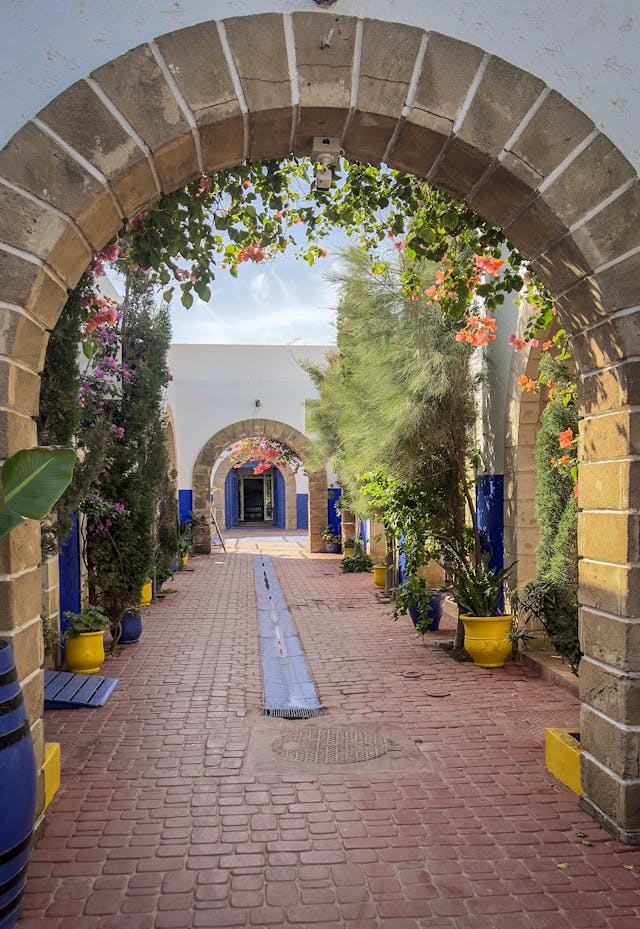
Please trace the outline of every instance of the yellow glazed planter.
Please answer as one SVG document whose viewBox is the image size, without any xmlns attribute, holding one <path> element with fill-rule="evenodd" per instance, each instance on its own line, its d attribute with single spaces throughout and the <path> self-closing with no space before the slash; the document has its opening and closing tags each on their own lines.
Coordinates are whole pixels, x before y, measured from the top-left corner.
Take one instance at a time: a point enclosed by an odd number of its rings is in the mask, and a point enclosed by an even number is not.
<svg viewBox="0 0 640 929">
<path fill-rule="evenodd" d="M 71 672 L 89 674 L 98 673 L 105 658 L 104 647 L 104 632 L 81 633 L 79 636 L 66 639 L 66 662 Z"/>
<path fill-rule="evenodd" d="M 183 554 L 181 557 L 181 565 L 183 568 L 187 565 L 189 558 L 189 554 L 187 553 L 188 554 Z"/>
<path fill-rule="evenodd" d="M 151 603 L 152 599 L 152 582 L 150 581 L 145 583 L 142 587 L 141 594 L 141 605 L 147 605 Z"/>
<path fill-rule="evenodd" d="M 512 644 L 507 635 L 512 624 L 512 615 L 506 615 L 483 617 L 474 617 L 466 615 L 460 615 L 460 620 L 464 623 L 465 633 L 464 646 L 476 666 L 487 668 L 502 667 L 512 650 Z"/>
<path fill-rule="evenodd" d="M 374 583 L 377 588 L 384 588 L 386 584 L 386 565 L 382 564 L 383 565 L 373 565 L 373 575 Z"/>
<path fill-rule="evenodd" d="M 355 548 L 353 547 L 347 547 L 343 549 L 343 555 L 346 557 L 353 557 L 355 554 Z"/>
</svg>

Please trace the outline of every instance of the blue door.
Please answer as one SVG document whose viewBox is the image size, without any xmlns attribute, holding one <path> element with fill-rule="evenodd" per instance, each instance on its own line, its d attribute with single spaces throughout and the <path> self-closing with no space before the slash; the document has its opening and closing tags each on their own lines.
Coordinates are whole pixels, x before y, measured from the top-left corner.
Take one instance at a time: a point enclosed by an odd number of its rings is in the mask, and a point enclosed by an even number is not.
<svg viewBox="0 0 640 929">
<path fill-rule="evenodd" d="M 237 470 L 232 469 L 228 474 L 225 480 L 225 528 L 230 529 L 239 527 L 239 482 Z"/>
<path fill-rule="evenodd" d="M 62 633 L 70 625 L 69 621 L 63 617 L 66 611 L 77 613 L 81 608 L 80 557 L 80 538 L 78 521 L 75 515 L 71 513 L 72 526 L 68 537 L 59 544 L 59 595 L 60 625 Z M 62 657 L 64 661 L 64 642 L 62 648 Z"/>
<path fill-rule="evenodd" d="M 285 488 L 284 478 L 279 469 L 274 467 L 272 470 L 273 478 L 273 493 L 274 503 L 273 510 L 274 514 L 273 519 L 273 526 L 277 528 L 286 529 Z"/>
</svg>

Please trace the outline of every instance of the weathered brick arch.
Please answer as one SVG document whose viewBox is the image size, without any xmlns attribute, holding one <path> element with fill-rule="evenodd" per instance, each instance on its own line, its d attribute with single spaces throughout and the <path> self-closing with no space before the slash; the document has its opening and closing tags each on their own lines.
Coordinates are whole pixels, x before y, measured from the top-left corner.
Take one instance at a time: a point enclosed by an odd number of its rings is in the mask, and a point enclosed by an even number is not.
<svg viewBox="0 0 640 929">
<path fill-rule="evenodd" d="M 201 449 L 194 464 L 192 482 L 194 515 L 205 517 L 206 527 L 202 533 L 194 533 L 194 547 L 197 552 L 210 553 L 209 500 L 211 473 L 222 452 L 234 442 L 253 436 L 263 436 L 285 443 L 304 462 L 309 450 L 310 444 L 308 437 L 290 425 L 278 421 L 266 419 L 249 419 L 229 425 L 212 436 Z M 327 478 L 325 469 L 309 473 L 309 542 L 311 551 L 324 551 L 323 541 L 320 533 L 327 521 Z M 290 480 L 287 487 L 287 498 L 295 499 L 295 482 L 293 482 L 293 494 Z"/>
<path fill-rule="evenodd" d="M 536 77 L 472 45 L 406 25 L 340 16 L 319 9 L 304 13 L 269 13 L 204 23 L 158 37 L 105 64 L 61 93 L 19 130 L 0 153 L 0 265 L 3 324 L 0 330 L 0 458 L 35 443 L 39 380 L 48 334 L 93 250 L 106 244 L 126 217 L 196 176 L 244 161 L 309 153 L 313 135 L 338 135 L 348 157 L 389 165 L 427 178 L 465 200 L 481 215 L 502 227 L 557 298 L 558 315 L 572 336 L 581 375 L 582 448 L 580 540 L 583 661 L 583 780 L 587 806 L 623 838 L 640 840 L 640 766 L 637 730 L 640 725 L 640 578 L 639 523 L 640 379 L 637 355 L 640 297 L 640 184 L 630 163 L 581 111 Z M 0 541 L 0 568 L 4 602 L 2 629 L 12 638 L 29 705 L 38 754 L 42 758 L 42 675 L 37 670 L 39 623 L 38 529 L 33 524 Z M 334 40 L 327 41 L 327 17 Z"/>
</svg>

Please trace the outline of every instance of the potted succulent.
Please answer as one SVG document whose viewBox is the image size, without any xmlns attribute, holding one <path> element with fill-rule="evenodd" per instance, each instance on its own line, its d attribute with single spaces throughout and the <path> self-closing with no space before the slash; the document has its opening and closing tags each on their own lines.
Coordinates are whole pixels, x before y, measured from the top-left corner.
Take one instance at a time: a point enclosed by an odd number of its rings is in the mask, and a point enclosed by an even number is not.
<svg viewBox="0 0 640 929">
<path fill-rule="evenodd" d="M 340 552 L 340 536 L 334 533 L 333 529 L 327 524 L 322 530 L 321 534 L 324 544 L 325 552 L 334 554 Z"/>
<path fill-rule="evenodd" d="M 454 578 L 453 593 L 460 611 L 460 617 L 465 629 L 464 647 L 477 666 L 488 668 L 503 666 L 512 649 L 509 633 L 513 623 L 513 614 L 504 614 L 504 584 L 510 578 L 515 567 L 515 563 L 497 572 L 490 564 L 490 553 L 480 552 L 475 558 L 462 548 L 445 541 L 443 546 L 450 557 L 451 568 Z"/>
<path fill-rule="evenodd" d="M 66 649 L 65 654 L 66 662 L 71 672 L 89 674 L 98 673 L 104 660 L 104 632 L 109 624 L 109 619 L 100 607 L 89 605 L 77 613 L 66 611 L 63 616 L 71 623 L 65 632 Z"/>
</svg>

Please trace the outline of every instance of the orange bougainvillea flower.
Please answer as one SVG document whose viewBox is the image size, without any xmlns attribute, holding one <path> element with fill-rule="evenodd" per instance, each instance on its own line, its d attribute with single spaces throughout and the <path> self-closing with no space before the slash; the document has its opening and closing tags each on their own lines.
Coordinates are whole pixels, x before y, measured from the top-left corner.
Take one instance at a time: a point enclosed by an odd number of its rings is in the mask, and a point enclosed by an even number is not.
<svg viewBox="0 0 640 929">
<path fill-rule="evenodd" d="M 578 484 L 575 484 L 573 487 L 573 493 L 575 498 L 578 498 L 579 492 L 578 488 Z"/>
<path fill-rule="evenodd" d="M 564 465 L 570 461 L 570 456 L 565 454 L 561 456 L 560 460 L 560 464 Z"/>
<path fill-rule="evenodd" d="M 553 344 L 552 340 L 548 340 L 543 342 L 542 347 L 542 351 L 547 351 Z"/>
<path fill-rule="evenodd" d="M 521 374 L 518 378 L 518 384 L 522 386 L 526 385 L 529 379 L 526 374 Z"/>
<path fill-rule="evenodd" d="M 560 448 L 567 449 L 571 446 L 574 436 L 572 428 L 568 428 L 560 433 L 558 437 L 558 441 Z"/>
<path fill-rule="evenodd" d="M 551 465 L 554 466 L 556 465 L 557 461 L 557 460 L 555 457 L 551 457 L 549 460 Z"/>
<path fill-rule="evenodd" d="M 437 295 L 437 288 L 433 285 L 432 285 L 426 289 L 424 293 L 425 293 L 425 296 L 429 297 L 433 297 Z"/>
<path fill-rule="evenodd" d="M 500 270 L 505 264 L 505 260 L 498 259 L 491 257 L 486 257 L 478 255 L 474 255 L 474 259 L 475 265 L 478 269 L 483 271 L 492 276 L 496 276 Z"/>
</svg>

